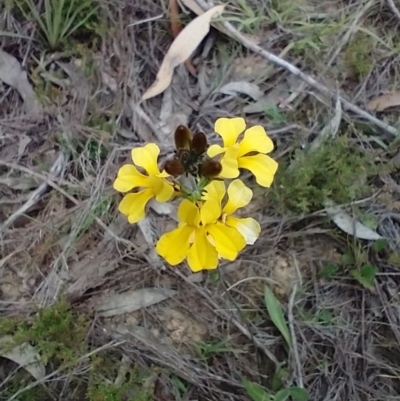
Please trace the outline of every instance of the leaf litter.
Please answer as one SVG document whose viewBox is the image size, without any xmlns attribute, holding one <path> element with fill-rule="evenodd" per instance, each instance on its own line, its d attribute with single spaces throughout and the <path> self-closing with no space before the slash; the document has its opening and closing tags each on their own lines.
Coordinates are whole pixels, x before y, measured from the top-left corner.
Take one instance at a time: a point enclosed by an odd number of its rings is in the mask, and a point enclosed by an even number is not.
<svg viewBox="0 0 400 401">
<path fill-rule="evenodd" d="M 42 113 L 42 109 L 38 102 L 34 91 L 31 84 L 29 83 L 26 72 L 22 68 L 17 59 L 11 55 L 0 49 L 0 79 L 4 82 L 17 90 L 21 96 L 24 102 L 24 108 L 27 113 L 34 115 L 39 115 Z"/>
</svg>

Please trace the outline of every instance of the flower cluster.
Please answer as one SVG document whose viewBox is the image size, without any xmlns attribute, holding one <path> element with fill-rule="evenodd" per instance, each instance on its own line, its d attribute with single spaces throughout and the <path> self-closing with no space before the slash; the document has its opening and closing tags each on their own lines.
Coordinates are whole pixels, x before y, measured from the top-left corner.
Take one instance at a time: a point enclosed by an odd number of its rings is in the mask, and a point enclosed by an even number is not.
<svg viewBox="0 0 400 401">
<path fill-rule="evenodd" d="M 162 235 L 156 246 L 156 252 L 172 265 L 178 265 L 186 259 L 191 270 L 195 272 L 205 269 L 217 269 L 219 259 L 235 260 L 242 249 L 247 245 L 252 245 L 257 239 L 261 230 L 259 223 L 252 218 L 240 218 L 233 216 L 237 210 L 248 205 L 253 195 L 252 191 L 239 179 L 240 169 L 247 169 L 254 175 L 257 183 L 264 187 L 271 187 L 278 166 L 277 162 L 266 155 L 273 150 L 273 143 L 261 126 L 254 126 L 246 130 L 245 120 L 241 118 L 219 118 L 215 124 L 215 132 L 222 137 L 223 146 L 215 145 L 208 146 L 206 134 L 200 132 L 193 135 L 187 127 L 179 126 L 175 133 L 175 156 L 166 162 L 162 172 L 158 166 L 159 147 L 153 143 L 132 150 L 133 163 L 122 166 L 114 183 L 114 188 L 120 192 L 137 191 L 126 194 L 119 205 L 119 211 L 127 216 L 129 223 L 136 223 L 145 216 L 147 203 L 154 197 L 159 203 L 182 198 L 178 211 L 179 224 L 177 228 Z M 224 180 L 230 180 L 228 187 Z"/>
</svg>

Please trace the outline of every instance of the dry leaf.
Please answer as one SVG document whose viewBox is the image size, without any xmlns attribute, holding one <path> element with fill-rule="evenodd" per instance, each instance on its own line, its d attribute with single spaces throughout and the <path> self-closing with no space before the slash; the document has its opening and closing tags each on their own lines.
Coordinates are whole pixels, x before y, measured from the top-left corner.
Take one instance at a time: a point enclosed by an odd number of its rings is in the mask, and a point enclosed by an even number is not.
<svg viewBox="0 0 400 401">
<path fill-rule="evenodd" d="M 348 234 L 360 239 L 371 240 L 376 240 L 384 238 L 371 229 L 356 220 L 338 206 L 334 204 L 334 202 L 328 199 L 325 203 L 326 211 L 336 225 L 343 231 Z"/>
<path fill-rule="evenodd" d="M 143 95 L 141 101 L 151 98 L 163 92 L 171 84 L 174 68 L 188 59 L 204 38 L 208 34 L 210 27 L 210 22 L 212 18 L 220 16 L 224 9 L 224 5 L 214 7 L 203 14 L 197 17 L 184 28 L 173 42 L 166 55 L 157 74 L 156 80 L 153 84 Z"/>
<path fill-rule="evenodd" d="M 193 12 L 198 15 L 202 15 L 205 11 L 197 4 L 195 0 L 179 0 L 181 3 Z M 210 23 L 213 27 L 226 35 L 236 39 L 231 33 L 224 28 L 223 24 L 219 23 Z M 260 44 L 260 40 L 257 36 L 249 34 L 241 33 L 246 39 L 250 41 L 254 44 L 256 45 Z"/>
<path fill-rule="evenodd" d="M 103 301 L 96 309 L 99 316 L 108 317 L 132 312 L 152 305 L 163 301 L 177 294 L 177 292 L 169 289 L 155 288 L 145 288 L 120 294 L 114 294 Z"/>
<path fill-rule="evenodd" d="M 281 85 L 279 84 L 267 94 L 259 99 L 254 103 L 246 105 L 243 109 L 244 113 L 250 114 L 255 113 L 264 112 L 271 108 L 277 107 L 282 101 L 284 99 L 288 96 L 289 87 L 286 83 Z"/>
<path fill-rule="evenodd" d="M 393 93 L 380 96 L 368 102 L 367 107 L 366 105 L 367 110 L 373 111 L 377 111 L 379 112 L 391 107 L 400 106 L 400 91 L 398 91 Z"/>
<path fill-rule="evenodd" d="M 171 30 L 174 37 L 175 39 L 179 34 L 183 28 L 179 15 L 179 6 L 177 2 L 177 0 L 170 0 L 169 5 L 170 10 L 170 14 Z M 185 61 L 185 65 L 190 74 L 195 77 L 197 76 L 197 72 L 196 69 L 192 63 L 190 59 L 189 59 Z"/>
<path fill-rule="evenodd" d="M 258 85 L 244 81 L 238 82 L 232 82 L 227 84 L 220 88 L 218 92 L 229 95 L 236 95 L 237 93 L 241 93 L 247 95 L 255 100 L 259 100 L 264 94 L 259 88 Z"/>
<path fill-rule="evenodd" d="M 13 361 L 28 371 L 36 380 L 40 380 L 44 378 L 46 374 L 44 365 L 40 361 L 40 355 L 29 343 L 24 343 L 16 346 L 7 352 L 3 351 L 0 352 L 0 356 Z M 0 345 L 11 343 L 13 341 L 11 336 L 5 336 L 0 338 Z"/>
<path fill-rule="evenodd" d="M 38 114 L 42 113 L 42 109 L 38 103 L 33 89 L 28 80 L 26 72 L 22 69 L 20 64 L 16 58 L 0 49 L 0 80 L 13 87 L 18 91 L 24 102 L 24 108 L 27 113 Z"/>
</svg>

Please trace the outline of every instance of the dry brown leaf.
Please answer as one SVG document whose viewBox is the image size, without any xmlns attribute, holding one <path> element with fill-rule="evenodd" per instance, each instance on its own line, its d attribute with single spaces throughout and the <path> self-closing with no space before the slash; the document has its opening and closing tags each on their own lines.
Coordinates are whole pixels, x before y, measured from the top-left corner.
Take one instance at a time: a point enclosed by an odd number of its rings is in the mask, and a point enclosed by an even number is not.
<svg viewBox="0 0 400 401">
<path fill-rule="evenodd" d="M 170 10 L 171 31 L 175 39 L 183 29 L 179 14 L 179 6 L 177 0 L 170 0 L 169 6 Z M 189 59 L 185 61 L 185 65 L 190 74 L 195 77 L 197 76 L 197 72 L 196 69 L 192 63 L 190 59 Z"/>
<path fill-rule="evenodd" d="M 391 107 L 400 106 L 400 91 L 398 91 L 390 94 L 388 94 L 382 95 L 368 102 L 366 108 L 371 111 L 377 111 L 379 112 Z"/>
<path fill-rule="evenodd" d="M 202 15 L 205 11 L 197 4 L 195 0 L 179 0 L 181 3 L 193 12 L 198 15 Z M 226 30 L 221 23 L 211 23 L 211 24 L 214 28 L 227 35 L 228 36 L 233 37 L 231 33 Z M 260 40 L 257 36 L 249 34 L 241 33 L 244 37 L 255 44 L 256 45 L 260 44 Z"/>
<path fill-rule="evenodd" d="M 20 64 L 16 58 L 0 49 L 0 80 L 13 87 L 17 90 L 24 101 L 24 108 L 27 113 L 38 114 L 42 113 L 42 109 L 37 101 L 35 93 L 31 85 L 28 80 L 26 72 L 22 69 Z"/>
<path fill-rule="evenodd" d="M 97 306 L 96 310 L 99 316 L 108 317 L 128 313 L 156 304 L 176 295 L 176 291 L 168 289 L 156 288 L 145 288 L 131 291 L 120 294 L 114 294 L 103 300 L 101 304 Z"/>
<path fill-rule="evenodd" d="M 188 59 L 204 38 L 208 34 L 210 27 L 210 22 L 212 18 L 220 16 L 224 9 L 225 5 L 220 5 L 214 7 L 203 14 L 197 17 L 184 28 L 173 42 L 166 55 L 157 74 L 156 80 L 153 84 L 143 95 L 141 101 L 151 98 L 163 92 L 171 84 L 174 68 Z"/>
</svg>

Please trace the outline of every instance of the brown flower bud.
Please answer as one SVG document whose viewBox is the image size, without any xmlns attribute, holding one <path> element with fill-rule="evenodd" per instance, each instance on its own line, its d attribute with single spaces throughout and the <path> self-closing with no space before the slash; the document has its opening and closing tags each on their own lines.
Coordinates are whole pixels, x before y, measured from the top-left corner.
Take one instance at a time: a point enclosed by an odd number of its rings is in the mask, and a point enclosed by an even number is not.
<svg viewBox="0 0 400 401">
<path fill-rule="evenodd" d="M 169 160 L 165 162 L 164 168 L 167 173 L 174 177 L 177 177 L 183 174 L 184 172 L 184 167 L 182 163 L 178 160 Z"/>
<path fill-rule="evenodd" d="M 196 154 L 200 155 L 204 153 L 207 149 L 208 144 L 206 135 L 202 132 L 201 132 L 194 134 L 192 141 L 191 148 Z"/>
<path fill-rule="evenodd" d="M 175 146 L 177 150 L 182 149 L 190 149 L 190 147 L 192 139 L 192 134 L 188 127 L 184 126 L 185 125 L 181 125 L 176 128 L 174 136 L 175 144 Z"/>
<path fill-rule="evenodd" d="M 203 162 L 200 166 L 199 172 L 201 176 L 202 176 L 209 179 L 213 178 L 219 175 L 222 170 L 222 166 L 220 162 L 212 160 L 208 160 Z"/>
</svg>

